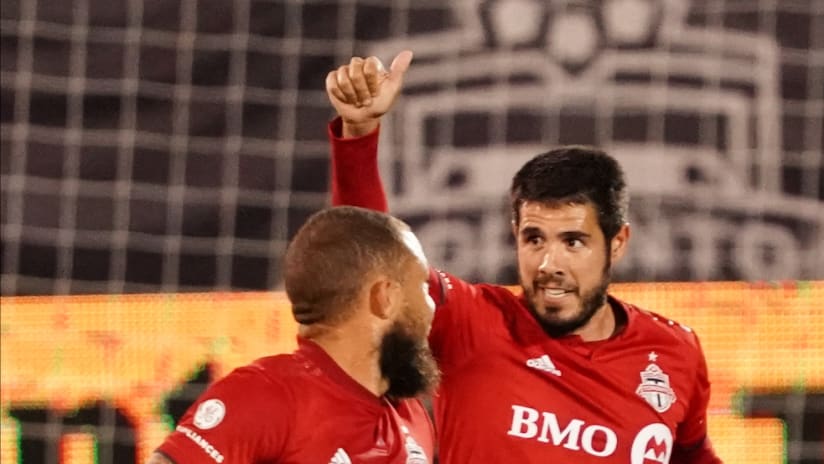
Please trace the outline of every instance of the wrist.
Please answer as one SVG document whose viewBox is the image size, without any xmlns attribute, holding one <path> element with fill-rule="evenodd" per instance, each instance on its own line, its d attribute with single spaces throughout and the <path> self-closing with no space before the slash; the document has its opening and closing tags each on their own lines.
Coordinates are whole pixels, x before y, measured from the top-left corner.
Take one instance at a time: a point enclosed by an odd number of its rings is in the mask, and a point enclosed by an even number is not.
<svg viewBox="0 0 824 464">
<path fill-rule="evenodd" d="M 370 119 L 366 121 L 357 122 L 353 122 L 342 119 L 342 127 L 341 134 L 343 138 L 361 137 L 370 134 L 378 128 L 380 121 L 377 117 L 374 119 Z"/>
</svg>

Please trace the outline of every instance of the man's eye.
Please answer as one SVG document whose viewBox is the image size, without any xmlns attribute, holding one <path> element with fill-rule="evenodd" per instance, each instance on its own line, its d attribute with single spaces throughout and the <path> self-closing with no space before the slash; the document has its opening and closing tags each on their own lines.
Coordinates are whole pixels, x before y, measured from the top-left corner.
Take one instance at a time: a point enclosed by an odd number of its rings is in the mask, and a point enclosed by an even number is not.
<svg viewBox="0 0 824 464">
<path fill-rule="evenodd" d="M 567 242 L 567 246 L 575 248 L 580 247 L 584 245 L 582 241 L 579 239 L 568 239 Z"/>
</svg>

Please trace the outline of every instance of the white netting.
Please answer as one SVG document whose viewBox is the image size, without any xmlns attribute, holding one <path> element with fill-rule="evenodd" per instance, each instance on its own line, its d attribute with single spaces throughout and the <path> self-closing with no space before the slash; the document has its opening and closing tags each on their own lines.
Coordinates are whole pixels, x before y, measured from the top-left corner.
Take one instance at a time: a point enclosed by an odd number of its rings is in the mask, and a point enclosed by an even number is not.
<svg viewBox="0 0 824 464">
<path fill-rule="evenodd" d="M 434 40 L 429 35 L 375 46 L 380 55 L 403 46 L 416 50 L 416 59 L 405 81 L 407 94 L 384 129 L 384 172 L 394 172 L 392 209 L 412 221 L 434 261 L 460 275 L 489 280 L 514 282 L 511 234 L 504 196 L 511 175 L 530 157 L 559 144 L 589 144 L 603 147 L 618 157 L 627 171 L 632 199 L 630 218 L 636 239 L 617 273 L 626 280 L 743 280 L 807 278 L 823 276 L 824 179 L 822 161 L 822 108 L 824 53 L 821 27 L 824 11 L 808 2 L 651 2 L 618 0 L 605 2 L 483 2 L 463 12 L 461 24 Z"/>
<path fill-rule="evenodd" d="M 326 150 L 324 124 L 331 114 L 323 97 L 322 73 L 353 53 L 351 31 L 329 32 L 325 38 L 304 38 L 303 21 L 345 24 L 354 20 L 354 4 L 329 10 L 329 5 L 266 1 L 219 2 L 190 0 L 181 2 L 24 2 L 4 4 L 2 24 L 3 168 L 3 294 L 73 293 L 244 288 L 269 288 L 277 284 L 279 260 L 289 235 L 307 215 L 326 204 Z"/>
<path fill-rule="evenodd" d="M 635 232 L 629 257 L 619 270 L 620 278 L 665 280 L 824 279 L 824 8 L 819 0 L 579 0 L 417 1 L 158 0 L 111 2 L 100 0 L 9 0 L 0 10 L 0 151 L 2 155 L 2 294 L 107 293 L 269 288 L 278 285 L 280 258 L 287 240 L 307 216 L 327 203 L 327 148 L 324 126 L 331 114 L 322 85 L 327 71 L 356 54 L 377 53 L 386 61 L 403 48 L 415 49 L 416 58 L 394 117 L 384 125 L 382 159 L 393 210 L 415 225 L 435 263 L 461 276 L 511 283 L 514 277 L 504 195 L 511 173 L 525 158 L 559 143 L 596 143 L 615 153 L 625 163 L 634 196 L 631 217 Z M 55 434 L 83 432 L 90 424 L 102 430 L 96 449 L 79 433 L 77 462 L 89 462 L 98 448 L 100 463 L 129 455 L 134 438 L 112 436 L 122 418 L 105 402 L 80 410 L 80 417 L 57 417 L 23 405 L 14 412 L 31 427 L 33 454 L 52 464 L 61 453 Z M 753 395 L 749 411 L 788 411 L 797 437 L 801 413 L 820 408 L 820 395 L 800 393 L 794 396 Z M 789 443 L 788 462 L 818 462 L 820 430 L 806 442 Z M 17 428 L 4 435 L 2 460 L 15 460 Z M 168 430 L 157 423 L 142 438 L 156 444 Z M 53 369 L 59 370 L 62 351 L 55 349 Z M 191 401 L 191 392 L 181 391 L 178 401 Z"/>
<path fill-rule="evenodd" d="M 416 225 L 435 263 L 466 277 L 512 282 L 514 277 L 504 198 L 509 176 L 524 158 L 559 143 L 596 143 L 615 153 L 625 163 L 634 195 L 632 220 L 636 238 L 619 278 L 666 280 L 804 279 L 824 276 L 822 125 L 824 101 L 824 13 L 816 1 L 541 1 L 517 0 L 449 2 L 293 1 L 243 0 L 228 5 L 216 0 L 102 2 L 95 0 L 64 2 L 26 1 L 4 3 L 2 15 L 2 293 L 27 294 L 269 288 L 279 283 L 279 260 L 287 239 L 307 215 L 326 204 L 327 156 L 324 125 L 331 113 L 322 87 L 325 73 L 354 54 L 377 53 L 386 60 L 407 46 L 417 52 L 404 97 L 385 129 L 383 158 L 394 210 Z"/>
</svg>

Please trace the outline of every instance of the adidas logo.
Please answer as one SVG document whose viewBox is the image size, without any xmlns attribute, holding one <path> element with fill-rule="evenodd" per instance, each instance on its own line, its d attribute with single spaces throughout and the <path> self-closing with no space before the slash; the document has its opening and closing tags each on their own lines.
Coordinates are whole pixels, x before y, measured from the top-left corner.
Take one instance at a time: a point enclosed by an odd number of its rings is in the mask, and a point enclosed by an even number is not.
<svg viewBox="0 0 824 464">
<path fill-rule="evenodd" d="M 539 357 L 530 359 L 526 361 L 526 365 L 532 368 L 550 373 L 557 376 L 561 376 L 562 374 L 560 370 L 558 370 L 548 355 L 545 354 Z"/>
<path fill-rule="evenodd" d="M 329 462 L 329 464 L 352 464 L 350 459 L 348 455 L 342 448 L 338 448 L 337 450 Z"/>
</svg>

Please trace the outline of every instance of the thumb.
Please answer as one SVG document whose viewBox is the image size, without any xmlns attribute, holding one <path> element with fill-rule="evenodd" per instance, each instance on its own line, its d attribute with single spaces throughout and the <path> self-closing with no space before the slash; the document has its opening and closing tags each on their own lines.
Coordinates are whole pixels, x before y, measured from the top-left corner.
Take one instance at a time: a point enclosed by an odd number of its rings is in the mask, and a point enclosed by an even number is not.
<svg viewBox="0 0 824 464">
<path fill-rule="evenodd" d="M 390 66 L 389 79 L 394 80 L 400 80 L 409 68 L 413 57 L 413 52 L 409 50 L 404 50 L 397 55 L 393 60 Z"/>
</svg>

